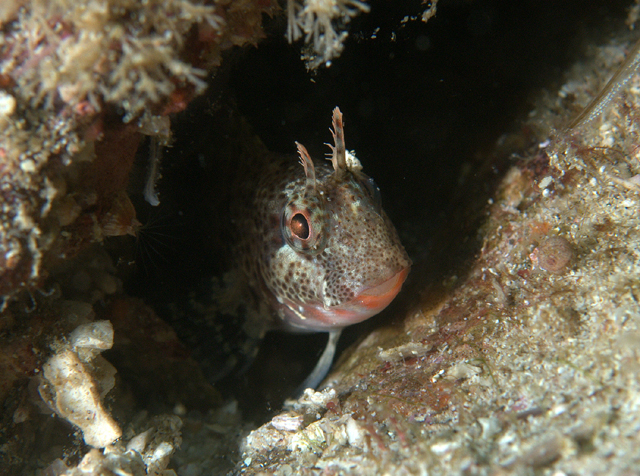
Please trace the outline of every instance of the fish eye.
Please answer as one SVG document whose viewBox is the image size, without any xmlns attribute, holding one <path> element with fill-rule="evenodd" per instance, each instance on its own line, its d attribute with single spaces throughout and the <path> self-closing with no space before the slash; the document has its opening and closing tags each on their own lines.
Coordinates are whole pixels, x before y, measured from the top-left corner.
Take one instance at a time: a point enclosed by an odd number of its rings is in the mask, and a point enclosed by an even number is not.
<svg viewBox="0 0 640 476">
<path fill-rule="evenodd" d="M 297 251 L 308 253 L 314 253 L 320 250 L 324 241 L 323 227 L 324 223 L 324 214 L 322 206 L 315 203 L 307 199 L 308 200 L 295 200 L 287 204 L 283 211 L 281 222 L 281 229 L 283 237 L 289 246 L 293 248 Z"/>
<path fill-rule="evenodd" d="M 305 240 L 309 238 L 309 224 L 306 218 L 300 213 L 296 213 L 291 219 L 289 227 L 292 233 L 302 240 Z"/>
</svg>

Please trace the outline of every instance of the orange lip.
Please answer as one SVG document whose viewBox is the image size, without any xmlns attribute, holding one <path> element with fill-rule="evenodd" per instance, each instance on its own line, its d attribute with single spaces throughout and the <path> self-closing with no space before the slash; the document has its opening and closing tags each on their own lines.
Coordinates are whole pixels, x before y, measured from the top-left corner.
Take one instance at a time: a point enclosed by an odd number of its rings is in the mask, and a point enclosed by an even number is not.
<svg viewBox="0 0 640 476">
<path fill-rule="evenodd" d="M 399 292 L 409 272 L 410 268 L 407 267 L 386 281 L 376 286 L 366 289 L 349 303 L 351 305 L 355 304 L 372 311 L 378 312 L 387 307 Z"/>
</svg>

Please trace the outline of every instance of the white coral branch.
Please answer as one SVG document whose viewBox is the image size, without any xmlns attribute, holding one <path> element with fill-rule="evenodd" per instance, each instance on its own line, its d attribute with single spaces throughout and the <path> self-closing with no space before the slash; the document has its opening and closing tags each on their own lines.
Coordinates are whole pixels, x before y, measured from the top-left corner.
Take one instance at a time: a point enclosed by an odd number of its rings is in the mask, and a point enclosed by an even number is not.
<svg viewBox="0 0 640 476">
<path fill-rule="evenodd" d="M 330 62 L 334 58 L 340 55 L 343 48 L 343 44 L 348 35 L 345 28 L 352 18 L 363 12 L 369 12 L 369 5 L 359 0 L 304 0 L 302 5 L 295 0 L 287 0 L 287 38 L 290 43 L 304 36 L 305 42 L 312 50 L 313 54 L 307 57 L 308 66 L 312 69 L 322 64 Z"/>
</svg>

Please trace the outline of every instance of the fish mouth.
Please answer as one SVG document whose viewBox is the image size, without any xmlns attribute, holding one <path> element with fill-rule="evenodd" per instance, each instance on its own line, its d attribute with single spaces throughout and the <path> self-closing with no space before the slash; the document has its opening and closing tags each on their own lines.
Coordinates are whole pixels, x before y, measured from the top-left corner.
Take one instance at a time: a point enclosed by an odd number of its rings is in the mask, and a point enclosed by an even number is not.
<svg viewBox="0 0 640 476">
<path fill-rule="evenodd" d="M 344 305 L 349 308 L 359 309 L 366 313 L 371 312 L 367 317 L 370 317 L 378 313 L 388 306 L 398 294 L 402 285 L 407 277 L 410 268 L 407 267 L 395 274 L 390 278 L 383 282 L 375 286 L 363 290 L 353 299 Z"/>
<path fill-rule="evenodd" d="M 410 268 L 408 267 L 403 269 L 385 281 L 372 287 L 366 288 L 359 293 L 356 297 L 344 304 L 336 307 L 336 310 L 340 310 L 348 312 L 350 311 L 360 318 L 356 322 L 366 319 L 380 312 L 389 305 L 399 292 L 409 272 Z"/>
<path fill-rule="evenodd" d="M 365 320 L 377 314 L 389 305 L 399 292 L 410 270 L 410 265 L 381 283 L 368 287 L 363 288 L 353 299 L 336 306 L 326 307 L 321 305 L 305 304 L 294 307 L 291 303 L 285 302 L 288 311 L 286 320 L 290 329 L 304 332 L 325 331 L 342 328 Z M 297 307 L 299 312 L 294 311 Z"/>
</svg>

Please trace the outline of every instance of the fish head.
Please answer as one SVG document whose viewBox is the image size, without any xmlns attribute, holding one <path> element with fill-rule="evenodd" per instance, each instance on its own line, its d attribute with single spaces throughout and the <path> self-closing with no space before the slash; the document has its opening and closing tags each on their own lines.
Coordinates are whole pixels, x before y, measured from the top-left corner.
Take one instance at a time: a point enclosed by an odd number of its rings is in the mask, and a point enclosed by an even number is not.
<svg viewBox="0 0 640 476">
<path fill-rule="evenodd" d="M 399 292 L 410 270 L 411 261 L 401 243 L 395 228 L 381 207 L 380 192 L 374 181 L 364 174 L 358 158 L 344 150 L 341 113 L 338 119 L 334 110 L 334 126 L 333 167 L 314 164 L 304 146 L 297 144 L 305 176 L 291 183 L 286 192 L 286 203 L 282 206 L 280 222 L 281 245 L 270 254 L 265 266 L 267 273 L 265 282 L 276 301 L 275 306 L 286 328 L 298 331 L 328 331 L 338 329 L 360 322 L 377 314 L 390 304 Z"/>
</svg>

